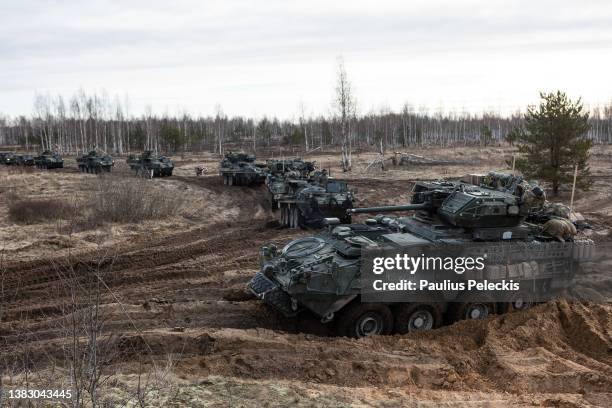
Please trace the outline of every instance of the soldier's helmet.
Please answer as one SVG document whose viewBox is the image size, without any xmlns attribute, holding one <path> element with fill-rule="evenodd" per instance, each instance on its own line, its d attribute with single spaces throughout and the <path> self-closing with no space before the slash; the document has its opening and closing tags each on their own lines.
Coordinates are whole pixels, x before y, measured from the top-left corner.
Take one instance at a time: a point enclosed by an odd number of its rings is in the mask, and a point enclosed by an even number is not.
<svg viewBox="0 0 612 408">
<path fill-rule="evenodd" d="M 532 190 L 533 194 L 537 197 L 543 197 L 541 196 L 545 193 L 544 192 L 539 186 L 535 186 Z"/>
</svg>

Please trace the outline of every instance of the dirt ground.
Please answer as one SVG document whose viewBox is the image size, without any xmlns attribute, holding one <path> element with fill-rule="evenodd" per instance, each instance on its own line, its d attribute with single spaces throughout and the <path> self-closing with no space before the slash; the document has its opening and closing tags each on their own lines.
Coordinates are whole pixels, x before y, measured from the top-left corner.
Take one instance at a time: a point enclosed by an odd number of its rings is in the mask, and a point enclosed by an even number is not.
<svg viewBox="0 0 612 408">
<path fill-rule="evenodd" d="M 105 272 L 100 310 L 103 320 L 104 341 L 113 346 L 105 367 L 104 397 L 114 405 L 139 406 L 134 389 L 146 382 L 145 406 L 270 406 L 357 407 L 436 406 L 492 407 L 519 406 L 557 406 L 568 407 L 609 406 L 612 395 L 612 306 L 553 301 L 526 311 L 492 317 L 485 321 L 460 322 L 426 333 L 377 337 L 360 340 L 332 337 L 324 325 L 307 321 L 299 324 L 281 318 L 243 294 L 244 286 L 258 268 L 258 248 L 266 242 L 286 242 L 309 231 L 283 229 L 275 222 L 277 215 L 268 208 L 264 187 L 226 187 L 217 174 L 218 157 L 210 154 L 175 156 L 175 176 L 147 181 L 182 199 L 180 213 L 169 218 L 135 224 L 108 224 L 87 228 L 73 228 L 68 220 L 25 225 L 12 222 L 8 215 L 8 201 L 15 198 L 57 198 L 76 202 L 88 199 L 88 187 L 98 176 L 78 172 L 73 158 L 68 158 L 64 169 L 48 171 L 0 167 L 0 260 L 2 304 L 0 310 L 0 356 L 4 370 L 2 384 L 7 389 L 24 387 L 23 367 L 29 367 L 29 382 L 41 385 L 68 385 L 69 369 L 61 364 L 71 339 L 66 334 L 66 308 L 72 296 L 60 271 L 68 266 L 76 275 L 101 265 Z M 482 148 L 455 148 L 411 151 L 426 156 L 460 160 L 458 164 L 437 166 L 401 166 L 363 171 L 377 155 L 373 153 L 354 154 L 353 172 L 341 173 L 337 152 L 320 152 L 306 157 L 357 189 L 357 207 L 408 202 L 412 180 L 431 180 L 504 169 L 513 152 L 508 148 Z M 612 224 L 612 147 L 594 147 L 591 162 L 595 183 L 591 192 L 577 192 L 575 206 L 594 227 L 589 235 L 594 241 L 608 241 Z M 111 177 L 133 177 L 120 158 Z M 206 176 L 195 177 L 196 165 L 206 166 Z M 569 202 L 569 190 L 562 190 L 559 201 Z"/>
</svg>

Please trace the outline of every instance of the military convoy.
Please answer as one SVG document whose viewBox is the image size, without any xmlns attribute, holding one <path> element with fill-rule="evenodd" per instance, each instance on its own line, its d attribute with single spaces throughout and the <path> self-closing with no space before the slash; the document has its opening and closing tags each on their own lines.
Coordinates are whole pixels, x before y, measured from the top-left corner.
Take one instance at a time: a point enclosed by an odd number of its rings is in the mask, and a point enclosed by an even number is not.
<svg viewBox="0 0 612 408">
<path fill-rule="evenodd" d="M 263 166 L 255 163 L 256 156 L 244 153 L 227 152 L 219 165 L 219 173 L 223 180 L 223 184 L 228 186 L 241 185 L 260 185 L 264 183 L 266 179 L 266 175 Z"/>
<path fill-rule="evenodd" d="M 111 172 L 111 170 L 114 165 L 114 160 L 110 155 L 102 153 L 98 153 L 95 149 L 85 154 L 76 158 L 77 164 L 81 172 L 91 173 L 96 174 L 103 172 Z"/>
<path fill-rule="evenodd" d="M 512 264 L 490 265 L 490 271 L 497 267 L 504 277 L 510 273 L 525 286 L 552 293 L 556 290 L 562 290 L 571 284 L 576 260 L 574 252 L 549 249 L 543 245 L 555 239 L 545 233 L 540 225 L 525 222 L 525 212 L 521 210 L 521 198 L 512 193 L 485 186 L 476 186 L 461 182 L 417 182 L 414 187 L 411 203 L 407 205 L 348 209 L 349 214 L 367 213 L 380 215 L 366 220 L 364 224 L 341 224 L 339 219 L 327 219 L 328 228 L 313 236 L 297 239 L 280 248 L 269 243 L 260 249 L 261 268 L 248 284 L 248 289 L 269 306 L 287 317 L 293 317 L 308 312 L 320 318 L 323 323 L 335 322 L 336 333 L 343 336 L 361 337 L 377 334 L 404 333 L 438 327 L 442 322 L 463 319 L 482 319 L 493 313 L 526 308 L 533 304 L 530 294 L 521 291 L 506 302 L 475 300 L 470 297 L 469 291 L 451 291 L 440 299 L 429 299 L 421 302 L 369 303 L 361 301 L 362 291 L 361 272 L 363 251 L 368 249 L 407 250 L 415 246 L 450 244 L 467 246 L 474 243 L 511 244 L 515 252 Z M 382 215 L 388 212 L 409 212 L 413 215 L 396 217 Z"/>
<path fill-rule="evenodd" d="M 171 159 L 165 156 L 158 155 L 152 151 L 145 151 L 140 156 L 130 155 L 127 160 L 128 166 L 140 177 L 148 178 L 161 177 L 167 177 L 172 175 L 174 167 L 174 164 Z"/>
<path fill-rule="evenodd" d="M 34 157 L 34 161 L 36 168 L 47 169 L 64 168 L 64 162 L 61 156 L 57 153 L 50 150 L 45 150 L 38 156 Z"/>
</svg>

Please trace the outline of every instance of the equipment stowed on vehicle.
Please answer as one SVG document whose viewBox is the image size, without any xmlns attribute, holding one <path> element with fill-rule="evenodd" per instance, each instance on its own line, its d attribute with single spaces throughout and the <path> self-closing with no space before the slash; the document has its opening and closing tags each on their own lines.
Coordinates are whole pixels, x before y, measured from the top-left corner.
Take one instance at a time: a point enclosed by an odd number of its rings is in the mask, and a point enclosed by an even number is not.
<svg viewBox="0 0 612 408">
<path fill-rule="evenodd" d="M 288 159 L 271 159 L 266 162 L 267 168 L 267 172 L 265 184 L 267 188 L 272 211 L 279 209 L 279 201 L 291 194 L 293 190 L 291 183 L 295 183 L 299 180 L 307 180 L 311 173 L 315 168 L 314 162 L 304 161 L 300 158 L 292 158 Z"/>
<path fill-rule="evenodd" d="M 328 228 L 313 236 L 297 239 L 280 248 L 275 244 L 267 244 L 260 249 L 260 269 L 247 286 L 249 290 L 273 309 L 288 317 L 298 317 L 302 313 L 315 314 L 324 324 L 333 323 L 340 336 L 361 337 L 377 334 L 404 333 L 438 327 L 444 320 L 481 319 L 495 313 L 527 308 L 534 304 L 533 295 L 522 290 L 511 294 L 511 298 L 504 302 L 473 297 L 470 291 L 449 292 L 448 297 L 406 302 L 362 302 L 362 250 L 376 249 L 394 251 L 404 251 L 424 245 L 437 246 L 442 244 L 465 245 L 484 244 L 507 248 L 515 259 L 510 265 L 500 261 L 486 266 L 493 277 L 513 275 L 521 284 L 539 291 L 562 291 L 572 283 L 578 259 L 588 256 L 593 247 L 590 240 L 582 241 L 584 251 L 546 249 L 548 244 L 563 245 L 543 232 L 541 226 L 524 222 L 525 214 L 520 209 L 520 198 L 507 192 L 460 182 L 443 182 L 417 182 L 413 189 L 411 204 L 405 205 L 350 209 L 349 214 L 365 213 L 380 214 L 362 224 L 340 224 L 339 219 L 327 219 Z M 390 212 L 410 212 L 413 214 L 398 217 L 381 215 Z"/>
<path fill-rule="evenodd" d="M 351 215 L 346 211 L 353 207 L 354 191 L 350 191 L 346 182 L 336 180 L 329 176 L 326 170 L 316 170 L 306 179 L 288 179 L 286 183 L 287 193 L 278 198 L 277 202 L 280 210 L 280 224 L 291 228 L 308 227 L 319 228 L 323 226 L 323 219 L 333 217 L 338 218 L 344 223 L 350 223 Z"/>
<path fill-rule="evenodd" d="M 174 164 L 170 158 L 165 156 L 159 155 L 151 151 L 145 151 L 140 156 L 130 155 L 127 160 L 128 165 L 138 176 L 147 178 L 172 176 Z"/>
<path fill-rule="evenodd" d="M 242 152 L 237 153 L 233 152 L 226 153 L 219 166 L 219 173 L 223 180 L 223 184 L 231 186 L 236 185 L 260 185 L 264 183 L 266 176 L 263 166 L 255 163 L 256 157 Z"/>
</svg>

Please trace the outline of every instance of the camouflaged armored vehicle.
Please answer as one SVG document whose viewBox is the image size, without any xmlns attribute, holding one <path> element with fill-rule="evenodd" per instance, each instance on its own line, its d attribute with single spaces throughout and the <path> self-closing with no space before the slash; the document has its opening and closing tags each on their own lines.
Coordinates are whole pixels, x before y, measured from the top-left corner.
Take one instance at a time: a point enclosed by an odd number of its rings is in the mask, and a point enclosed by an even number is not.
<svg viewBox="0 0 612 408">
<path fill-rule="evenodd" d="M 336 333 L 343 336 L 362 337 L 377 334 L 404 333 L 438 327 L 442 322 L 463 319 L 483 319 L 491 314 L 530 307 L 534 302 L 533 293 L 554 293 L 572 285 L 577 259 L 588 254 L 588 245 L 577 251 L 572 243 L 553 243 L 554 238 L 543 233 L 540 226 L 524 222 L 520 198 L 511 193 L 460 182 L 417 182 L 413 189 L 411 204 L 406 205 L 353 209 L 348 212 L 378 214 L 361 224 L 340 224 L 338 219 L 327 219 L 328 228 L 313 236 L 297 239 L 281 247 L 270 243 L 260 249 L 261 269 L 248 284 L 248 289 L 269 306 L 287 317 L 295 317 L 303 313 L 314 314 L 322 323 L 335 325 Z M 473 292 L 459 290 L 444 292 L 444 296 L 407 302 L 363 301 L 362 281 L 365 262 L 364 254 L 371 250 L 407 251 L 426 245 L 436 247 L 444 244 L 458 246 L 485 245 L 491 261 L 485 268 L 491 279 L 510 276 L 521 282 L 521 291 L 507 293 L 510 298 L 503 302 L 487 298 L 473 298 Z M 402 216 L 383 216 L 388 212 L 410 212 Z M 512 262 L 504 262 L 501 254 L 510 254 Z"/>
<path fill-rule="evenodd" d="M 49 150 L 45 150 L 38 156 L 33 159 L 37 168 L 49 169 L 60 168 L 64 168 L 64 163 L 62 157 L 57 153 L 53 152 Z"/>
<path fill-rule="evenodd" d="M 97 174 L 103 172 L 111 172 L 111 170 L 114 165 L 114 160 L 109 154 L 99 153 L 95 150 L 93 150 L 88 153 L 81 156 L 77 157 L 76 161 L 80 171 L 82 172 L 91 173 Z"/>
<path fill-rule="evenodd" d="M 11 152 L 6 152 L 4 153 L 0 153 L 0 163 L 7 165 L 13 165 L 18 164 L 17 161 L 17 156 Z"/>
<path fill-rule="evenodd" d="M 140 156 L 130 155 L 127 160 L 128 166 L 140 177 L 148 178 L 159 177 L 167 177 L 172 175 L 174 167 L 174 165 L 171 159 L 165 156 L 160 156 L 152 151 L 145 151 Z"/>
<path fill-rule="evenodd" d="M 219 173 L 223 180 L 223 184 L 231 186 L 236 185 L 259 185 L 264 183 L 267 175 L 261 165 L 255 164 L 256 156 L 243 153 L 227 152 L 220 164 L 219 169 Z"/>
<path fill-rule="evenodd" d="M 327 170 L 320 170 L 314 172 L 307 180 L 301 179 L 288 179 L 285 184 L 287 192 L 276 200 L 280 209 L 280 224 L 291 228 L 306 227 L 319 228 L 323 226 L 324 218 L 337 217 L 344 223 L 348 223 L 352 220 L 347 210 L 353 207 L 354 195 L 345 182 L 336 180 L 328 176 Z"/>
<path fill-rule="evenodd" d="M 267 160 L 267 173 L 265 182 L 269 195 L 269 199 L 272 209 L 275 210 L 279 208 L 279 201 L 291 194 L 292 190 L 290 183 L 299 180 L 306 180 L 315 168 L 314 162 L 304 161 L 298 158 L 280 160 L 276 159 Z"/>
<path fill-rule="evenodd" d="M 28 154 L 24 154 L 15 156 L 16 158 L 16 163 L 17 165 L 28 166 L 34 166 L 35 162 L 33 156 Z"/>
</svg>

